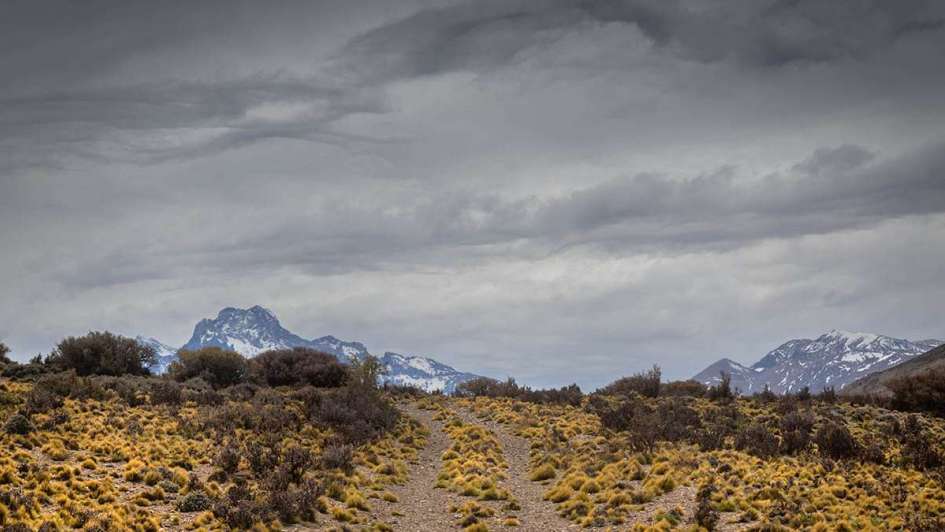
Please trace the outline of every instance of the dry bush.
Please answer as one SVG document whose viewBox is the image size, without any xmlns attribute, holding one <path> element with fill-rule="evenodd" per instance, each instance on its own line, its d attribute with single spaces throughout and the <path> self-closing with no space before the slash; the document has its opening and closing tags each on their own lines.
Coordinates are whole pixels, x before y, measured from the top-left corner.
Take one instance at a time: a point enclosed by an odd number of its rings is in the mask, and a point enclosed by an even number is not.
<svg viewBox="0 0 945 532">
<path fill-rule="evenodd" d="M 841 422 L 829 421 L 825 421 L 818 429 L 814 437 L 815 442 L 821 455 L 835 459 L 842 459 L 855 457 L 858 453 L 859 449 L 856 442 L 847 426 Z"/>
<path fill-rule="evenodd" d="M 599 393 L 610 395 L 626 395 L 632 392 L 642 396 L 654 398 L 660 396 L 660 388 L 661 370 L 658 366 L 654 365 L 650 370 L 626 377 L 621 378 L 599 390 Z"/>
<path fill-rule="evenodd" d="M 514 379 L 510 378 L 503 382 L 488 378 L 482 377 L 466 381 L 457 386 L 454 395 L 462 397 L 488 397 L 493 398 L 504 397 L 537 404 L 565 404 L 573 406 L 579 406 L 583 398 L 583 393 L 577 385 L 573 384 L 556 389 L 545 389 L 533 390 L 526 386 L 519 386 Z"/>
<path fill-rule="evenodd" d="M 809 446 L 811 442 L 811 435 L 815 421 L 814 415 L 806 411 L 796 411 L 785 414 L 780 421 L 780 427 L 782 438 L 780 447 L 780 451 L 785 454 L 794 454 L 806 450 Z"/>
<path fill-rule="evenodd" d="M 273 350 L 262 353 L 250 361 L 250 372 L 254 381 L 272 386 L 308 385 L 316 387 L 338 387 L 343 385 L 348 377 L 348 370 L 333 355 L 302 347 L 287 349 Z"/>
<path fill-rule="evenodd" d="M 935 369 L 922 374 L 894 379 L 886 385 L 894 393 L 891 403 L 894 408 L 901 410 L 915 412 L 928 412 L 940 417 L 945 417 L 945 369 Z"/>
<path fill-rule="evenodd" d="M 248 365 L 246 359 L 238 353 L 215 347 L 207 347 L 192 351 L 184 350 L 178 351 L 178 360 L 171 364 L 168 371 L 170 377 L 178 381 L 186 381 L 190 379 L 199 377 L 217 389 L 237 384 L 245 381 L 248 375 Z"/>
<path fill-rule="evenodd" d="M 82 337 L 69 337 L 61 341 L 53 352 L 47 359 L 47 363 L 63 370 L 73 370 L 80 376 L 97 374 L 118 376 L 127 374 L 138 375 L 148 375 L 150 370 L 146 369 L 155 362 L 155 353 L 153 348 L 140 344 L 136 340 L 116 335 L 107 332 L 92 332 Z"/>
<path fill-rule="evenodd" d="M 347 386 L 331 390 L 317 397 L 317 402 L 310 411 L 314 421 L 329 425 L 341 434 L 347 442 L 358 444 L 372 440 L 394 427 L 399 417 L 399 413 L 376 389 L 359 386 Z"/>
<path fill-rule="evenodd" d="M 760 458 L 769 458 L 777 454 L 779 446 L 778 439 L 768 428 L 758 422 L 753 422 L 738 431 L 735 435 L 735 449 L 742 450 Z"/>
<path fill-rule="evenodd" d="M 670 397 L 675 396 L 704 397 L 708 392 L 708 387 L 700 382 L 693 380 L 687 380 L 683 381 L 673 381 L 661 384 L 660 395 Z"/>
<path fill-rule="evenodd" d="M 149 398 L 150 404 L 155 405 L 165 404 L 172 405 L 180 405 L 183 401 L 183 391 L 180 384 L 176 382 L 164 380 L 159 380 L 151 383 L 150 387 Z"/>
</svg>

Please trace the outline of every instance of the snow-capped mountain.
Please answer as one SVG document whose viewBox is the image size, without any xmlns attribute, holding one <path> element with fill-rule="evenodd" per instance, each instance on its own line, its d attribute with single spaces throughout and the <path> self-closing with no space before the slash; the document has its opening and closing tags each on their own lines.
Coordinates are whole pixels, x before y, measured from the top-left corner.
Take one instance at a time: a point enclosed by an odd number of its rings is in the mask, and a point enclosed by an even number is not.
<svg viewBox="0 0 945 532">
<path fill-rule="evenodd" d="M 177 359 L 177 349 L 162 343 L 155 339 L 148 337 L 138 336 L 134 339 L 140 344 L 148 346 L 154 349 L 156 354 L 156 359 L 155 363 L 148 367 L 153 374 L 161 374 L 166 372 L 168 367 L 173 361 Z"/>
<path fill-rule="evenodd" d="M 943 343 L 938 340 L 909 341 L 876 334 L 832 330 L 815 339 L 802 339 L 790 340 L 767 354 L 760 360 L 749 367 L 724 359 L 708 367 L 693 378 L 709 385 L 717 383 L 720 370 L 732 375 L 732 386 L 747 394 L 761 392 L 766 384 L 776 393 L 797 392 L 807 385 L 814 393 L 830 387 L 840 390 L 846 385 L 868 374 L 881 371 L 906 361 Z"/>
<path fill-rule="evenodd" d="M 215 319 L 204 319 L 197 323 L 191 338 L 181 349 L 192 350 L 208 347 L 217 347 L 235 351 L 248 357 L 252 357 L 263 351 L 296 347 L 311 347 L 311 342 L 300 337 L 283 328 L 272 312 L 260 306 L 254 306 L 248 309 L 228 307 L 221 310 Z"/>
<path fill-rule="evenodd" d="M 197 323 L 191 338 L 181 349 L 192 350 L 208 347 L 217 347 L 235 351 L 250 358 L 266 350 L 305 347 L 332 354 L 345 364 L 360 360 L 370 354 L 363 343 L 343 341 L 333 336 L 325 336 L 311 340 L 300 337 L 284 328 L 272 312 L 260 306 L 254 306 L 247 309 L 228 307 L 221 310 L 215 319 L 204 319 Z M 386 353 L 381 360 L 388 372 L 382 380 L 395 384 L 416 386 L 428 391 L 440 390 L 451 392 L 458 383 L 478 376 L 461 372 L 429 358 Z M 138 342 L 153 346 L 159 353 L 160 363 L 151 368 L 153 373 L 163 373 L 176 357 L 176 350 L 153 339 L 138 336 Z"/>
<path fill-rule="evenodd" d="M 479 377 L 473 374 L 460 372 L 451 367 L 426 357 L 403 355 L 387 351 L 380 360 L 388 373 L 382 378 L 386 383 L 408 386 L 414 386 L 429 392 L 440 390 L 446 393 L 452 393 L 458 384 Z"/>
</svg>

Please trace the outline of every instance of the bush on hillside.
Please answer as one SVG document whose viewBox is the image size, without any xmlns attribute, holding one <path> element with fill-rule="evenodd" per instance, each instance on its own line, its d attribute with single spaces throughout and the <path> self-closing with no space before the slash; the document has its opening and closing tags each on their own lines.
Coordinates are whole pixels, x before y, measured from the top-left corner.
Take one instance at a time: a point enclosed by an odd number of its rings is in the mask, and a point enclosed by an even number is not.
<svg viewBox="0 0 945 532">
<path fill-rule="evenodd" d="M 397 409 L 382 397 L 376 389 L 350 385 L 320 394 L 311 396 L 310 415 L 314 421 L 331 426 L 349 443 L 358 444 L 375 439 L 394 427 L 399 417 Z"/>
<path fill-rule="evenodd" d="M 729 402 L 735 398 L 735 393 L 731 387 L 731 375 L 722 371 L 720 375 L 720 380 L 718 384 L 709 388 L 707 396 L 710 400 L 721 402 Z"/>
<path fill-rule="evenodd" d="M 940 417 L 945 417 L 945 369 L 936 369 L 914 376 L 897 378 L 886 384 L 893 394 L 892 405 L 895 409 L 914 412 L 928 412 Z"/>
<path fill-rule="evenodd" d="M 740 430 L 736 433 L 734 442 L 736 450 L 742 450 L 760 458 L 768 458 L 777 454 L 779 445 L 777 437 L 762 424 L 753 422 Z"/>
<path fill-rule="evenodd" d="M 668 397 L 678 396 L 699 397 L 704 397 L 708 391 L 708 387 L 700 382 L 691 379 L 683 381 L 673 381 L 661 384 L 660 395 Z"/>
<path fill-rule="evenodd" d="M 182 350 L 178 352 L 178 360 L 172 363 L 168 370 L 169 376 L 175 380 L 180 382 L 195 378 L 201 378 L 215 388 L 222 388 L 244 382 L 248 376 L 248 365 L 246 359 L 238 353 L 215 347 L 207 347 L 196 350 Z"/>
<path fill-rule="evenodd" d="M 851 458 L 857 455 L 859 450 L 858 446 L 850 431 L 845 424 L 833 421 L 828 421 L 820 426 L 815 435 L 814 440 L 821 455 L 835 459 Z"/>
<path fill-rule="evenodd" d="M 13 362 L 6 356 L 11 351 L 4 343 L 0 342 L 0 363 L 5 365 Z"/>
<path fill-rule="evenodd" d="M 343 385 L 347 378 L 347 369 L 333 355 L 302 347 L 287 349 L 273 350 L 262 353 L 250 361 L 250 371 L 253 381 L 271 386 L 296 385 L 309 385 L 317 387 L 337 387 Z"/>
<path fill-rule="evenodd" d="M 583 397 L 583 393 L 577 385 L 573 384 L 556 389 L 545 389 L 533 390 L 526 386 L 519 386 L 514 379 L 510 378 L 503 382 L 488 378 L 482 377 L 466 381 L 457 386 L 454 394 L 463 397 L 489 397 L 493 398 L 504 397 L 539 404 L 565 404 L 573 406 L 579 406 Z"/>
<path fill-rule="evenodd" d="M 654 398 L 660 396 L 660 388 L 661 370 L 658 366 L 654 365 L 650 370 L 626 377 L 621 378 L 599 390 L 599 393 L 610 395 L 627 395 L 632 392 L 645 397 L 650 397 Z"/>
<path fill-rule="evenodd" d="M 153 348 L 141 344 L 135 340 L 117 335 L 107 332 L 93 332 L 81 337 L 69 337 L 60 342 L 53 353 L 47 358 L 46 363 L 62 370 L 74 370 L 79 376 L 96 375 L 107 375 L 118 376 L 127 374 L 136 375 L 149 375 L 148 367 L 154 363 L 156 355 Z"/>
<path fill-rule="evenodd" d="M 780 427 L 782 438 L 780 447 L 782 453 L 788 454 L 792 454 L 806 450 L 809 446 L 811 441 L 811 434 L 815 421 L 813 413 L 796 411 L 785 414 L 780 421 Z"/>
</svg>

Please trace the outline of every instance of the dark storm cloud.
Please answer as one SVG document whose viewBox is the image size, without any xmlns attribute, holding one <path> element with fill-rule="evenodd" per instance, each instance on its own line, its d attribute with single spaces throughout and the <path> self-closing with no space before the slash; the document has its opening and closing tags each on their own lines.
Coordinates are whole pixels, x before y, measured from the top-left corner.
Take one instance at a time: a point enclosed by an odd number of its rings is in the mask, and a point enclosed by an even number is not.
<svg viewBox="0 0 945 532">
<path fill-rule="evenodd" d="M 780 67 L 795 62 L 821 62 L 864 57 L 914 33 L 940 31 L 945 23 L 945 6 L 933 0 L 911 0 L 887 3 L 880 0 L 808 1 L 733 1 L 691 2 L 672 0 L 531 0 L 465 2 L 455 6 L 425 10 L 401 21 L 376 29 L 352 41 L 344 52 L 354 56 L 352 63 L 365 74 L 378 78 L 407 77 L 459 70 L 483 70 L 515 63 L 518 52 L 556 40 L 562 32 L 582 23 L 614 23 L 635 26 L 658 47 L 687 59 L 706 62 L 733 60 L 748 66 Z"/>
</svg>

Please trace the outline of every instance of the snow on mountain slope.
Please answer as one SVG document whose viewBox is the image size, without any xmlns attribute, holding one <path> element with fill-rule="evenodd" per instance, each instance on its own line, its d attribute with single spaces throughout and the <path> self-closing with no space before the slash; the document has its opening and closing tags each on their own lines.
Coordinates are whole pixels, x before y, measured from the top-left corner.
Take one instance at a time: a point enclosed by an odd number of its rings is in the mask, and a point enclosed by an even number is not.
<svg viewBox="0 0 945 532">
<path fill-rule="evenodd" d="M 370 354 L 364 344 L 357 342 L 347 342 L 332 336 L 324 336 L 310 341 L 285 329 L 271 311 L 259 306 L 246 309 L 227 307 L 220 311 L 215 319 L 204 319 L 197 323 L 191 338 L 181 349 L 192 350 L 208 347 L 218 347 L 238 352 L 249 358 L 267 350 L 297 347 L 305 347 L 331 354 L 344 363 L 350 363 L 364 358 Z M 388 372 L 383 381 L 394 384 L 415 386 L 428 391 L 441 390 L 449 393 L 461 382 L 478 376 L 461 372 L 429 358 L 386 353 L 381 360 Z M 162 373 L 177 356 L 175 350 L 155 340 L 139 337 L 139 341 L 153 346 L 164 354 L 160 364 L 156 364 L 154 372 Z"/>
<path fill-rule="evenodd" d="M 196 325 L 191 340 L 180 349 L 193 350 L 205 347 L 218 347 L 235 351 L 250 357 L 267 350 L 297 347 L 311 347 L 311 342 L 300 337 L 283 328 L 272 312 L 259 306 L 254 306 L 248 309 L 240 309 L 228 307 L 220 311 L 215 319 L 203 319 Z"/>
<path fill-rule="evenodd" d="M 446 393 L 452 393 L 458 384 L 479 377 L 473 374 L 460 372 L 451 367 L 426 357 L 403 355 L 387 351 L 380 360 L 388 373 L 382 379 L 387 383 L 408 386 L 414 386 L 429 392 L 436 391 L 442 391 Z"/>
<path fill-rule="evenodd" d="M 849 383 L 871 373 L 884 370 L 906 361 L 929 350 L 943 342 L 936 340 L 925 340 L 914 342 L 876 334 L 832 330 L 815 339 L 798 339 L 788 341 L 767 354 L 750 368 L 748 374 L 741 370 L 746 367 L 739 364 L 731 373 L 734 387 L 737 375 L 743 385 L 738 388 L 744 393 L 756 393 L 764 389 L 766 384 L 776 393 L 797 392 L 806 386 L 816 393 L 830 386 L 839 390 Z M 724 361 L 719 361 L 694 377 L 701 382 L 714 384 L 708 371 Z"/>
<path fill-rule="evenodd" d="M 755 393 L 760 390 L 754 390 L 754 370 L 739 363 L 726 358 L 723 358 L 708 367 L 692 378 L 709 386 L 715 386 L 720 382 L 722 373 L 730 375 L 731 379 L 730 385 L 734 391 L 736 389 L 742 393 L 747 394 Z"/>
<path fill-rule="evenodd" d="M 148 367 L 153 374 L 162 374 L 166 372 L 168 367 L 173 361 L 177 359 L 177 349 L 164 344 L 153 338 L 138 336 L 134 339 L 140 344 L 154 348 L 156 355 L 156 359 L 155 363 Z"/>
</svg>

